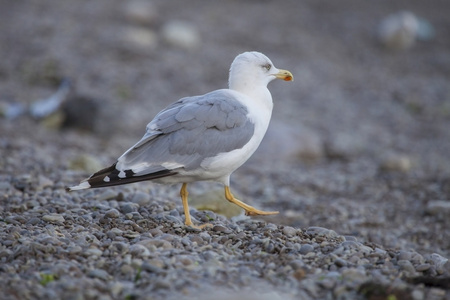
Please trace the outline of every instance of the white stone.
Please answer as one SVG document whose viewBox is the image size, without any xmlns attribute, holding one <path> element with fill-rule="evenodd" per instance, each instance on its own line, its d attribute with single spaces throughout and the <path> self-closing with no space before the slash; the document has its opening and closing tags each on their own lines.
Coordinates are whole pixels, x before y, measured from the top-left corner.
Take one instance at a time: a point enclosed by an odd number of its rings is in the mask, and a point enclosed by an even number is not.
<svg viewBox="0 0 450 300">
<path fill-rule="evenodd" d="M 132 46 L 141 50 L 153 50 L 157 47 L 158 43 L 158 39 L 156 33 L 152 30 L 144 28 L 138 27 L 127 27 L 123 29 L 123 33 L 122 37 L 124 42 L 128 43 Z"/>
<path fill-rule="evenodd" d="M 44 215 L 42 218 L 44 221 L 52 223 L 63 223 L 65 220 L 63 216 L 59 214 L 53 213 L 55 214 L 52 214 Z"/>
<path fill-rule="evenodd" d="M 125 1 L 123 10 L 127 19 L 132 23 L 139 25 L 152 25 L 156 23 L 158 14 L 156 9 L 152 2 L 145 0 L 134 0 L 130 1 Z"/>
<path fill-rule="evenodd" d="M 388 171 L 407 172 L 412 168 L 412 161 L 410 157 L 406 155 L 400 154 L 390 154 L 386 156 L 385 156 L 380 163 L 380 169 L 384 171 Z"/>
<path fill-rule="evenodd" d="M 404 50 L 410 48 L 415 44 L 419 27 L 419 22 L 415 15 L 410 12 L 404 11 L 387 17 L 380 24 L 378 32 L 380 40 L 387 48 L 395 50 Z"/>
<path fill-rule="evenodd" d="M 201 44 L 201 37 L 196 27 L 190 23 L 179 21 L 172 21 L 167 23 L 163 26 L 161 34 L 165 42 L 173 46 L 181 48 L 187 50 L 193 50 L 199 48 Z"/>
</svg>

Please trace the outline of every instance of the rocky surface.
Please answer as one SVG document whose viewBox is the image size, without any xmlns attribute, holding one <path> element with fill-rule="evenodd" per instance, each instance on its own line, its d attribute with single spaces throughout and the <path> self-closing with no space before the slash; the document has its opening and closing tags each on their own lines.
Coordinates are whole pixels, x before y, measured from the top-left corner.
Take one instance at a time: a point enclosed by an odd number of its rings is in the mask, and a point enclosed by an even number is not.
<svg viewBox="0 0 450 300">
<path fill-rule="evenodd" d="M 49 1 L 0 3 L 0 147 L 0 285 L 3 299 L 211 299 L 280 299 L 450 299 L 450 113 L 450 23 L 446 1 L 435 1 L 433 6 L 420 1 L 330 2 L 320 1 L 229 1 L 220 3 L 195 1 L 181 10 L 182 1 L 64 1 Z M 139 138 L 151 117 L 176 99 L 225 87 L 229 65 L 236 54 L 250 49 L 266 53 L 278 67 L 293 71 L 295 82 L 270 84 L 275 104 L 274 121 L 265 140 L 253 158 L 232 176 L 232 189 L 242 200 L 265 210 L 279 210 L 281 215 L 264 218 L 247 218 L 238 211 L 219 205 L 221 187 L 213 183 L 197 183 L 189 186 L 194 222 L 213 224 L 203 231 L 185 227 L 178 186 L 162 186 L 150 183 L 68 193 L 63 189 L 110 163 Z M 382 19 L 406 10 L 433 29 L 432 34 L 400 49 L 385 48 L 376 35 Z M 54 95 L 66 78 L 71 81 L 71 91 L 64 104 L 47 117 L 31 117 L 29 107 Z"/>
</svg>

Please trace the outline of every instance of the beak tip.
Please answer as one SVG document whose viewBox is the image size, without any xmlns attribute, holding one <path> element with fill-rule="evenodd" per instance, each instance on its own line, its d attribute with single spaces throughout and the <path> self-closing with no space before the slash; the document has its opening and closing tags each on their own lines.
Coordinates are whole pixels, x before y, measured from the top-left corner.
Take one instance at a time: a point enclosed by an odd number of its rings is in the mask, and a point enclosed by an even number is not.
<svg viewBox="0 0 450 300">
<path fill-rule="evenodd" d="M 278 74 L 274 75 L 279 79 L 281 79 L 285 81 L 293 81 L 294 79 L 292 73 L 289 71 L 280 69 L 278 73 Z"/>
</svg>

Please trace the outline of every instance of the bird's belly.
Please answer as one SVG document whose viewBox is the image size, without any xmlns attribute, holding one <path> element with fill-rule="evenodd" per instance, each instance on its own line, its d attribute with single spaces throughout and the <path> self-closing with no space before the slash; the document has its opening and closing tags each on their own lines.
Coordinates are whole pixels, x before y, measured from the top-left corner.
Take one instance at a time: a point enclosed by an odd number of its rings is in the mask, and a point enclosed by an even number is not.
<svg viewBox="0 0 450 300">
<path fill-rule="evenodd" d="M 155 182 L 167 184 L 179 183 L 183 182 L 187 183 L 199 181 L 216 181 L 228 185 L 229 183 L 229 176 L 238 168 L 248 160 L 258 147 L 262 139 L 259 135 L 255 135 L 243 148 L 233 150 L 229 152 L 224 152 L 212 157 L 205 158 L 202 162 L 199 168 L 188 170 L 178 170 L 178 173 L 174 175 L 153 180 Z"/>
</svg>

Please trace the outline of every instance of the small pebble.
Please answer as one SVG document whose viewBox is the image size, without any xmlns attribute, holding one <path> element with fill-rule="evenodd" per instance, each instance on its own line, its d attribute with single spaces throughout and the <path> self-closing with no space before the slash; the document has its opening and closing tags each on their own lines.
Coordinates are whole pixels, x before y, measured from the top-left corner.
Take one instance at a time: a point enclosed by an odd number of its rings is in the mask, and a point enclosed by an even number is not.
<svg viewBox="0 0 450 300">
<path fill-rule="evenodd" d="M 390 172 L 408 172 L 412 168 L 412 164 L 411 160 L 408 156 L 404 155 L 394 154 L 396 155 L 389 155 L 383 159 L 383 160 L 380 164 L 380 170 Z"/>
<path fill-rule="evenodd" d="M 295 228 L 289 226 L 285 226 L 282 231 L 286 236 L 291 237 L 296 235 L 297 231 Z"/>
<path fill-rule="evenodd" d="M 109 249 L 111 252 L 115 254 L 116 253 L 120 255 L 124 255 L 124 254 L 128 253 L 129 244 L 122 242 L 114 242 L 110 245 Z M 141 246 L 140 244 L 139 246 Z"/>
<path fill-rule="evenodd" d="M 403 270 L 411 274 L 413 274 L 415 273 L 415 269 L 411 262 L 407 260 L 399 260 L 397 263 L 400 267 Z"/>
<path fill-rule="evenodd" d="M 156 228 L 152 228 L 154 229 L 150 229 L 149 233 L 154 237 L 161 236 L 163 233 L 160 229 Z"/>
<path fill-rule="evenodd" d="M 38 189 L 43 189 L 47 187 L 52 187 L 54 184 L 54 182 L 48 178 L 40 174 L 38 182 L 39 181 Z"/>
<path fill-rule="evenodd" d="M 124 202 L 126 203 L 122 203 L 121 207 L 120 205 L 120 211 L 121 209 L 122 213 L 127 214 L 135 212 L 137 212 L 138 208 L 138 204 L 130 202 Z"/>
<path fill-rule="evenodd" d="M 114 190 L 110 189 L 105 189 L 102 193 L 96 196 L 96 200 L 99 201 L 110 200 L 115 199 L 119 196 L 118 195 Z"/>
<path fill-rule="evenodd" d="M 194 25 L 188 22 L 178 21 L 170 21 L 164 25 L 161 34 L 164 40 L 169 44 L 173 46 L 187 50 L 193 50 L 199 48 L 201 45 L 201 40 L 200 35 L 198 31 Z"/>
<path fill-rule="evenodd" d="M 145 261 L 141 266 L 143 270 L 153 273 L 159 273 L 163 272 L 163 270 L 162 268 L 150 263 Z"/>
<path fill-rule="evenodd" d="M 109 279 L 110 277 L 110 275 L 105 270 L 99 269 L 95 269 L 90 271 L 89 271 L 87 275 L 92 278 L 97 278 L 105 281 Z"/>
<path fill-rule="evenodd" d="M 11 189 L 12 187 L 10 183 L 8 182 L 6 182 L 0 181 L 0 190 L 4 191 L 7 190 Z"/>
<path fill-rule="evenodd" d="M 304 255 L 313 251 L 314 251 L 314 247 L 312 245 L 308 244 L 303 244 L 305 245 L 302 245 L 299 251 L 300 254 Z"/>
<path fill-rule="evenodd" d="M 434 265 L 437 273 L 440 275 L 444 273 L 444 267 L 448 262 L 450 260 L 436 253 L 434 253 L 430 255 L 428 261 Z"/>
<path fill-rule="evenodd" d="M 450 215 L 450 201 L 438 200 L 434 200 L 436 201 L 429 201 L 426 207 L 426 212 L 430 215 L 437 217 L 440 220 L 447 220 L 449 215 Z"/>
<path fill-rule="evenodd" d="M 416 271 L 421 272 L 422 272 L 426 271 L 430 269 L 431 265 L 427 263 L 424 264 L 422 264 L 415 267 Z"/>
<path fill-rule="evenodd" d="M 336 232 L 332 230 L 321 227 L 309 227 L 306 231 L 307 234 L 315 236 L 321 236 L 329 238 L 336 237 L 338 236 Z"/>
<path fill-rule="evenodd" d="M 345 241 L 350 241 L 357 242 L 357 238 L 353 236 L 344 236 Z"/>
<path fill-rule="evenodd" d="M 216 232 L 229 233 L 231 233 L 231 230 L 228 228 L 222 225 L 215 225 L 212 230 Z"/>
<path fill-rule="evenodd" d="M 405 50 L 411 48 L 415 44 L 418 34 L 419 26 L 419 22 L 417 18 L 413 13 L 407 11 L 403 11 L 391 15 L 382 20 L 378 29 L 378 33 L 381 43 L 389 49 L 394 50 Z"/>
<path fill-rule="evenodd" d="M 401 250 L 398 255 L 397 259 L 400 261 L 400 260 L 404 260 L 408 261 L 411 260 L 412 256 L 412 253 L 408 251 L 405 251 Z"/>
<path fill-rule="evenodd" d="M 411 294 L 412 300 L 423 300 L 425 299 L 425 295 L 423 290 L 419 289 L 416 289 L 411 292 Z"/>
<path fill-rule="evenodd" d="M 140 192 L 136 192 L 133 196 L 131 200 L 132 202 L 137 204 L 141 206 L 144 206 L 150 203 L 150 196 L 148 193 Z"/>
<path fill-rule="evenodd" d="M 44 215 L 41 219 L 47 222 L 54 223 L 64 223 L 65 220 L 63 216 L 59 214 L 53 213 L 55 214 Z"/>
<path fill-rule="evenodd" d="M 118 210 L 116 209 L 111 209 L 109 210 L 105 213 L 105 217 L 108 218 L 113 218 L 115 219 L 120 217 L 120 214 Z"/>
<path fill-rule="evenodd" d="M 335 265 L 339 267 L 343 267 L 347 265 L 347 262 L 343 259 L 339 258 L 334 261 Z"/>
<path fill-rule="evenodd" d="M 153 25 L 156 21 L 158 16 L 158 12 L 153 2 L 144 0 L 133 0 L 129 1 L 125 1 L 123 10 L 125 15 L 129 21 L 138 25 Z"/>
<path fill-rule="evenodd" d="M 131 266 L 127 264 L 125 264 L 121 266 L 120 269 L 121 274 L 125 275 L 130 274 L 136 273 L 135 272 L 135 268 L 134 268 Z"/>
<path fill-rule="evenodd" d="M 364 282 L 367 278 L 367 276 L 363 270 L 354 268 L 350 268 L 342 271 L 341 276 L 346 280 L 357 282 Z"/>
<path fill-rule="evenodd" d="M 94 248 L 91 248 L 87 249 L 87 250 L 83 252 L 85 256 L 94 256 L 98 257 L 102 255 L 103 253 L 100 249 Z"/>
<path fill-rule="evenodd" d="M 165 250 L 172 249 L 173 247 L 171 243 L 165 240 L 141 240 L 143 241 L 139 241 L 138 243 L 144 246 L 151 251 L 152 251 L 152 246 L 156 248 L 161 248 Z"/>
<path fill-rule="evenodd" d="M 29 219 L 26 224 L 30 225 L 34 225 L 32 226 L 36 225 L 42 221 L 38 218 L 36 217 L 32 217 L 34 218 Z"/>
<path fill-rule="evenodd" d="M 358 242 L 354 241 L 346 241 L 341 244 L 341 246 L 342 246 L 347 250 L 352 249 L 356 249 L 360 248 L 362 244 Z"/>
<path fill-rule="evenodd" d="M 18 221 L 17 221 L 15 217 L 9 216 L 5 218 L 6 223 L 17 225 L 18 225 L 22 224 Z M 48 217 L 47 220 L 43 218 L 46 221 L 51 222 L 55 222 L 55 220 L 50 220 Z"/>
</svg>

